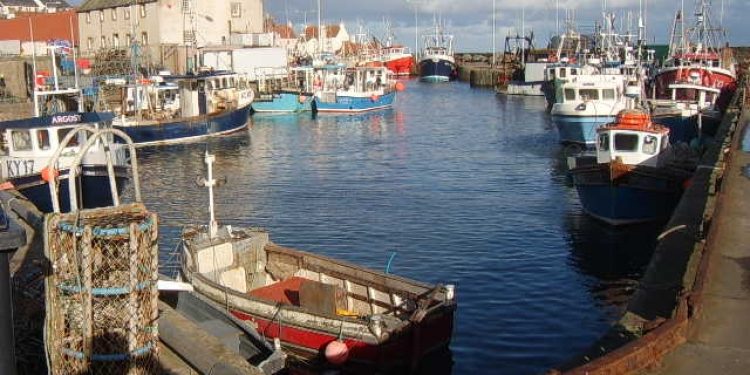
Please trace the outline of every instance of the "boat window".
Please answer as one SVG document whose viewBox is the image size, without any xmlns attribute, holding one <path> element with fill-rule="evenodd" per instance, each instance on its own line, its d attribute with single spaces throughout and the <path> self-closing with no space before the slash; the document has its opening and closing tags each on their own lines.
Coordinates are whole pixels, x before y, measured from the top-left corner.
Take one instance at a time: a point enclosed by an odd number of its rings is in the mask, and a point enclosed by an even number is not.
<svg viewBox="0 0 750 375">
<path fill-rule="evenodd" d="M 618 133 L 614 135 L 614 149 L 617 151 L 634 152 L 638 150 L 638 138 L 639 138 L 637 134 L 632 134 Z"/>
<path fill-rule="evenodd" d="M 656 153 L 657 151 L 657 143 L 658 141 L 656 137 L 651 135 L 648 135 L 644 137 L 643 141 L 642 152 L 646 154 L 652 155 Z"/>
<path fill-rule="evenodd" d="M 662 150 L 666 149 L 669 143 L 669 139 L 667 135 L 663 136 L 662 135 L 661 144 L 661 148 Z"/>
<path fill-rule="evenodd" d="M 570 101 L 575 100 L 575 90 L 573 89 L 565 89 L 565 99 L 566 101 Z"/>
<path fill-rule="evenodd" d="M 45 129 L 41 129 L 43 130 L 37 130 L 36 134 L 37 138 L 38 146 L 40 150 L 49 150 L 51 146 L 50 147 L 50 142 L 49 131 Z"/>
<path fill-rule="evenodd" d="M 571 75 L 577 75 L 577 69 L 571 69 Z"/>
<path fill-rule="evenodd" d="M 29 131 L 25 130 L 13 130 L 12 133 L 13 148 L 17 151 L 27 151 L 32 149 L 31 138 Z"/>
<path fill-rule="evenodd" d="M 605 134 L 600 134 L 599 137 L 598 147 L 600 151 L 609 151 L 609 134 L 607 133 L 603 133 Z"/>
<path fill-rule="evenodd" d="M 71 128 L 63 128 L 58 130 L 58 139 L 61 143 L 62 142 L 65 136 L 69 133 L 75 129 Z M 63 147 L 67 147 L 78 146 L 79 142 L 78 137 L 72 137 L 72 139 Z"/>
<path fill-rule="evenodd" d="M 579 91 L 579 95 L 582 99 L 587 100 L 598 100 L 599 98 L 599 91 L 596 89 L 580 89 Z"/>
<path fill-rule="evenodd" d="M 613 89 L 606 89 L 602 90 L 602 98 L 605 100 L 614 100 L 615 98 L 615 90 Z"/>
<path fill-rule="evenodd" d="M 566 69 L 560 69 L 560 70 L 559 74 L 560 78 L 565 78 L 566 76 Z"/>
</svg>

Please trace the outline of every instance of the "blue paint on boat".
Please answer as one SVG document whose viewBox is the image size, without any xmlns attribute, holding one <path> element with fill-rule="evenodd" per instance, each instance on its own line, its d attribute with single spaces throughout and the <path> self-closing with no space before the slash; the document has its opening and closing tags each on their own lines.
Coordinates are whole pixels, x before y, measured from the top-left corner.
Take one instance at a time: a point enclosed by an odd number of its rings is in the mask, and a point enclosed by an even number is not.
<svg viewBox="0 0 750 375">
<path fill-rule="evenodd" d="M 113 204 L 108 174 L 105 166 L 84 166 L 79 181 L 78 191 L 80 194 L 79 203 L 84 208 L 95 208 L 109 206 Z M 49 186 L 47 182 L 42 179 L 40 173 L 9 180 L 17 190 L 27 198 L 43 213 L 49 213 L 53 211 Z M 70 212 L 69 189 L 67 174 L 67 170 L 62 170 L 59 180 L 58 195 L 61 212 Z M 122 193 L 125 185 L 129 178 L 126 168 L 115 167 L 115 177 L 118 193 Z"/>
<path fill-rule="evenodd" d="M 246 128 L 249 117 L 251 106 L 247 105 L 243 107 L 214 115 L 198 116 L 186 119 L 128 126 L 114 125 L 114 127 L 120 129 L 130 136 L 135 144 L 142 146 L 188 142 L 208 137 L 226 134 Z"/>
<path fill-rule="evenodd" d="M 372 97 L 366 96 L 349 96 L 337 95 L 334 102 L 324 101 L 320 98 L 316 96 L 312 104 L 313 111 L 322 112 L 356 113 L 388 108 L 392 107 L 396 96 L 396 91 Z"/>
<path fill-rule="evenodd" d="M 596 129 L 600 126 L 611 122 L 615 120 L 615 116 L 567 116 L 553 115 L 552 119 L 558 129 L 560 142 L 565 143 L 573 143 L 594 145 L 596 137 Z"/>
<path fill-rule="evenodd" d="M 424 59 L 419 62 L 420 80 L 428 82 L 447 82 L 456 78 L 457 74 L 456 65 L 449 61 L 440 59 L 436 61 L 429 59 Z"/>
<path fill-rule="evenodd" d="M 263 98 L 257 98 L 252 104 L 253 111 L 257 113 L 289 113 L 305 111 L 312 111 L 312 94 L 306 95 L 302 95 L 302 100 L 299 93 L 287 92 L 281 92 L 272 95 L 270 100 Z"/>
<path fill-rule="evenodd" d="M 640 189 L 632 186 L 614 185 L 591 185 L 575 184 L 577 189 L 583 209 L 590 215 L 596 218 L 615 225 L 636 223 L 650 221 L 669 217 L 680 198 L 680 191 L 668 190 L 661 191 L 648 189 Z"/>
<path fill-rule="evenodd" d="M 682 116 L 678 114 L 672 115 L 662 115 L 653 117 L 653 122 L 667 126 L 670 130 L 670 143 L 673 144 L 684 142 L 689 144 L 701 134 L 703 136 L 714 136 L 722 119 L 713 117 L 705 116 L 701 119 L 701 130 L 699 133 L 698 120 L 697 115 L 689 116 Z"/>
</svg>

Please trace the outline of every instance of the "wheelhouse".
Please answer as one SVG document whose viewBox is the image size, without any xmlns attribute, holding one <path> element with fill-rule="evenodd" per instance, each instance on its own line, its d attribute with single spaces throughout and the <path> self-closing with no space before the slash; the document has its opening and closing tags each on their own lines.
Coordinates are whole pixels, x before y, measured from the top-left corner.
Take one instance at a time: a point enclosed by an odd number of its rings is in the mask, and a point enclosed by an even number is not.
<svg viewBox="0 0 750 375">
<path fill-rule="evenodd" d="M 660 154 L 669 146 L 669 133 L 668 129 L 659 126 L 653 130 L 637 130 L 614 127 L 603 127 L 598 130 L 598 136 L 596 145 L 597 155 L 597 162 L 601 164 L 608 163 L 615 160 L 618 160 L 625 164 L 634 165 L 643 165 L 657 167 L 660 162 Z"/>
</svg>

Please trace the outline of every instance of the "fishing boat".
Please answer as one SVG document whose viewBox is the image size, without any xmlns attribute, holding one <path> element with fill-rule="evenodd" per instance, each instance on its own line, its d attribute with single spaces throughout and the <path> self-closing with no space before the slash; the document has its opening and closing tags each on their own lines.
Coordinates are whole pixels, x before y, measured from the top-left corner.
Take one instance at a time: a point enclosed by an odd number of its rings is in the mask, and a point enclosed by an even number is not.
<svg viewBox="0 0 750 375">
<path fill-rule="evenodd" d="M 650 98 L 670 100 L 673 92 L 669 85 L 683 83 L 687 81 L 697 81 L 704 86 L 714 88 L 720 91 L 716 104 L 722 111 L 728 105 L 737 87 L 737 79 L 734 59 L 729 48 L 721 48 L 724 33 L 722 29 L 713 25 L 710 16 L 710 2 L 706 0 L 697 0 L 696 5 L 694 25 L 685 27 L 685 17 L 682 10 L 677 11 L 672 27 L 668 56 L 661 68 L 656 70 L 650 82 Z"/>
<path fill-rule="evenodd" d="M 334 66 L 317 70 L 313 81 L 314 95 L 312 111 L 322 113 L 358 113 L 375 110 L 391 108 L 396 98 L 396 92 L 404 89 L 403 83 L 393 81 L 389 70 L 384 67 L 363 67 L 345 68 L 338 66 Z"/>
<path fill-rule="evenodd" d="M 434 31 L 423 36 L 423 48 L 421 58 L 419 62 L 419 72 L 421 81 L 434 82 L 447 82 L 456 79 L 458 75 L 457 68 L 454 56 L 453 43 L 453 35 L 445 33 L 444 28 L 435 21 L 435 26 Z"/>
<path fill-rule="evenodd" d="M 624 110 L 619 113 L 615 121 L 597 129 L 596 157 L 581 156 L 571 159 L 570 172 L 584 210 L 589 215 L 612 225 L 621 225 L 649 221 L 669 217 L 681 195 L 684 183 L 691 175 L 694 166 L 677 157 L 669 142 L 670 131 L 667 127 L 652 123 L 651 118 L 646 112 L 638 110 Z"/>
<path fill-rule="evenodd" d="M 256 96 L 252 103 L 253 112 L 261 114 L 270 113 L 294 113 L 313 110 L 311 106 L 313 98 L 312 78 L 315 70 L 311 67 L 294 67 L 290 69 L 289 79 L 285 80 L 283 86 L 279 88 L 270 88 L 266 93 L 262 93 Z"/>
<path fill-rule="evenodd" d="M 171 75 L 157 76 L 147 80 L 141 80 L 123 87 L 122 101 L 118 111 L 119 115 L 113 120 L 113 127 L 122 130 L 131 137 L 137 146 L 148 146 L 190 142 L 212 136 L 218 136 L 242 130 L 247 126 L 254 94 L 247 76 L 226 72 L 206 72 L 193 75 L 175 76 Z M 175 102 L 174 106 L 166 105 Z"/>
<path fill-rule="evenodd" d="M 553 104 L 551 111 L 552 119 L 559 131 L 559 138 L 562 143 L 571 143 L 587 145 L 594 145 L 598 127 L 614 120 L 616 115 L 627 106 L 627 98 L 625 94 L 625 77 L 617 74 L 596 74 L 592 75 L 577 75 L 561 85 L 561 95 L 560 102 Z"/>
<path fill-rule="evenodd" d="M 218 225 L 214 218 L 213 191 L 216 181 L 212 173 L 213 156 L 206 154 L 208 172 L 203 184 L 209 188 L 209 226 L 186 227 L 183 234 L 182 278 L 193 285 L 196 292 L 225 307 L 234 316 L 253 325 L 266 339 L 279 339 L 282 346 L 298 356 L 309 359 L 324 359 L 335 365 L 355 366 L 365 364 L 372 371 L 413 365 L 426 354 L 447 346 L 451 339 L 456 301 L 453 285 L 431 285 L 372 270 L 323 256 L 277 245 L 270 240 L 268 232 L 257 228 Z"/>
<path fill-rule="evenodd" d="M 77 81 L 59 76 L 56 68 L 54 47 L 52 47 L 53 67 L 52 75 L 41 73 L 36 75 L 33 94 L 34 110 L 33 116 L 17 120 L 0 122 L 0 133 L 3 139 L 0 143 L 0 180 L 2 189 L 15 189 L 25 196 L 42 212 L 53 212 L 52 197 L 47 186 L 47 181 L 56 176 L 60 177 L 59 196 L 67 196 L 70 166 L 78 152 L 96 130 L 110 127 L 114 115 L 109 112 L 84 112 L 84 96 Z M 81 198 L 84 209 L 112 205 L 107 161 L 110 156 L 118 191 L 122 189 L 128 179 L 129 164 L 124 151 L 125 146 L 108 136 L 108 146 L 98 142 L 83 154 L 77 183 L 88 193 Z M 63 198 L 62 212 L 67 212 L 70 208 Z M 53 168 L 49 168 L 50 162 L 56 157 Z"/>
</svg>

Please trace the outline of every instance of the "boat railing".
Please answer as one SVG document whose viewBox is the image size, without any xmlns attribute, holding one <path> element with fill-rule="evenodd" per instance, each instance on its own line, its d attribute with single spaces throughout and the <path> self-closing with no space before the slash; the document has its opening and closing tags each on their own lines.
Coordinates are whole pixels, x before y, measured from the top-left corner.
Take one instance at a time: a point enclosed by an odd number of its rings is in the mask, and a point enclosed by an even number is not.
<svg viewBox="0 0 750 375">
<path fill-rule="evenodd" d="M 47 166 L 42 172 L 48 183 L 54 212 L 60 213 L 60 205 L 57 188 L 57 174 L 56 167 L 63 151 L 75 136 L 76 137 L 80 132 L 88 135 L 86 143 L 80 148 L 69 168 L 68 177 L 70 207 L 71 213 L 78 210 L 78 199 L 76 179 L 77 171 L 84 157 L 95 144 L 101 142 L 105 152 L 108 175 L 113 205 L 119 206 L 120 202 L 115 175 L 111 144 L 109 137 L 113 135 L 118 137 L 125 141 L 129 151 L 134 185 L 135 201 L 139 203 L 142 201 L 140 189 L 140 184 L 135 146 L 132 140 L 127 134 L 120 130 L 112 128 L 99 129 L 86 125 L 81 125 L 70 132 L 62 139 Z"/>
</svg>

